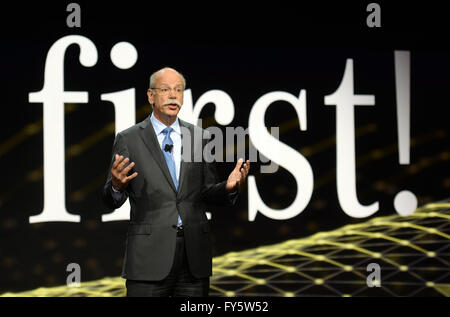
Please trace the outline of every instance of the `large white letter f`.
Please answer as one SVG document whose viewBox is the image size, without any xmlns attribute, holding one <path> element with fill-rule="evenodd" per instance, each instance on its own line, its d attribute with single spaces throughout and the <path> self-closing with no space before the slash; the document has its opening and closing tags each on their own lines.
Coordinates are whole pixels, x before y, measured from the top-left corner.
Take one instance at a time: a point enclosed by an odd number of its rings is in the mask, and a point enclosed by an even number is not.
<svg viewBox="0 0 450 317">
<path fill-rule="evenodd" d="M 85 37 L 76 35 L 71 35 L 62 38 L 55 42 L 49 50 L 47 56 L 45 65 L 44 84 L 42 90 L 38 92 L 33 92 L 29 94 L 29 103 L 43 103 L 44 163 L 44 209 L 40 214 L 29 217 L 30 223 L 57 221 L 80 222 L 80 216 L 69 214 L 66 209 L 65 202 L 65 159 L 64 124 L 64 103 L 88 103 L 88 92 L 64 91 L 64 61 L 66 48 L 73 44 L 77 44 L 80 48 L 79 62 L 86 67 L 91 67 L 95 65 L 97 61 L 97 50 L 94 43 Z"/>
</svg>

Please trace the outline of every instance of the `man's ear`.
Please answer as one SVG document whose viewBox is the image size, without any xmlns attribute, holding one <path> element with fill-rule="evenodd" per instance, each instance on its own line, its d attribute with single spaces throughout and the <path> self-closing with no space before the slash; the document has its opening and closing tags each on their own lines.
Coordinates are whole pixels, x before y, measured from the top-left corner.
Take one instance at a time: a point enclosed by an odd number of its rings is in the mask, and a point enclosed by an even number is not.
<svg viewBox="0 0 450 317">
<path fill-rule="evenodd" d="M 150 87 L 147 91 L 148 102 L 151 104 L 153 104 L 153 90 L 151 90 Z"/>
<path fill-rule="evenodd" d="M 155 104 L 154 103 L 154 98 L 153 91 L 150 89 L 148 89 L 147 92 L 148 100 L 151 105 Z"/>
</svg>

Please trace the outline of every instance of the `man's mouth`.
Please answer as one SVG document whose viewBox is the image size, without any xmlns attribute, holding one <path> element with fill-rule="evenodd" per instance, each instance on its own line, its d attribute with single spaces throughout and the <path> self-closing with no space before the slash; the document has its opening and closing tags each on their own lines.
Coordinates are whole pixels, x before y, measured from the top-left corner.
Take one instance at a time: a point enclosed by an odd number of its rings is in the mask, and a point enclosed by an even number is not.
<svg viewBox="0 0 450 317">
<path fill-rule="evenodd" d="M 173 103 L 166 105 L 170 108 L 168 109 L 174 110 L 178 109 L 178 105 L 174 103 Z"/>
<path fill-rule="evenodd" d="M 179 105 L 177 100 L 171 99 L 173 100 L 167 100 L 163 105 L 163 106 L 167 106 L 170 110 L 177 110 L 182 106 L 180 105 Z"/>
</svg>

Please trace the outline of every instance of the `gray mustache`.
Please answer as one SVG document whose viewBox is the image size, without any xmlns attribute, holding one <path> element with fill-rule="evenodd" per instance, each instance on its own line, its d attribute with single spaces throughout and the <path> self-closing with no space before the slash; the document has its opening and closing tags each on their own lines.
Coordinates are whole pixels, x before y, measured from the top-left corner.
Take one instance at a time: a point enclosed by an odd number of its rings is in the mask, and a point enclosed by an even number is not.
<svg viewBox="0 0 450 317">
<path fill-rule="evenodd" d="M 171 99 L 167 100 L 167 101 L 163 103 L 163 106 L 170 104 L 176 104 L 181 108 L 182 105 L 181 104 L 178 100 L 174 99 Z"/>
</svg>

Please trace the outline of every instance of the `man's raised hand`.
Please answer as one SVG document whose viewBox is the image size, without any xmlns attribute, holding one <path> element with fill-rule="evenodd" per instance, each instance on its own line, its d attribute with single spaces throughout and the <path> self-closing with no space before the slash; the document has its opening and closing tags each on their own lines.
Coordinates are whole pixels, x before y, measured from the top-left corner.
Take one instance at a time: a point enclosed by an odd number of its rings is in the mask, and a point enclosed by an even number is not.
<svg viewBox="0 0 450 317">
<path fill-rule="evenodd" d="M 128 172 L 132 169 L 135 164 L 136 163 L 132 162 L 125 167 L 125 165 L 129 162 L 129 158 L 125 158 L 121 155 L 115 154 L 115 160 L 113 164 L 111 169 L 112 181 L 112 185 L 115 190 L 122 191 L 129 185 L 127 184 L 139 174 L 136 172 L 129 176 L 127 176 Z"/>
<path fill-rule="evenodd" d="M 239 189 L 239 186 L 244 182 L 245 182 L 247 176 L 250 168 L 250 162 L 248 159 L 242 166 L 243 160 L 244 159 L 240 158 L 237 163 L 234 169 L 230 174 L 227 181 L 226 186 L 226 191 L 231 192 Z"/>
</svg>

